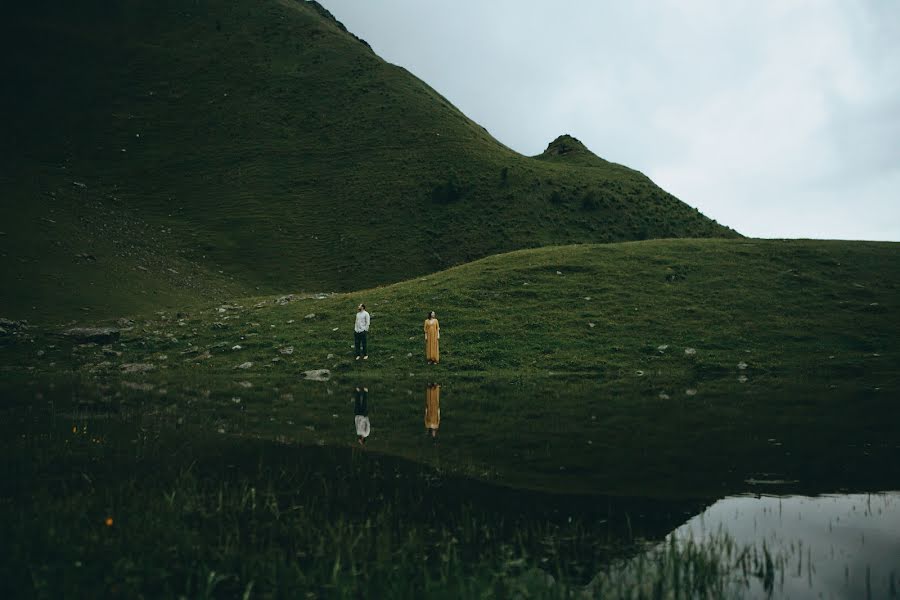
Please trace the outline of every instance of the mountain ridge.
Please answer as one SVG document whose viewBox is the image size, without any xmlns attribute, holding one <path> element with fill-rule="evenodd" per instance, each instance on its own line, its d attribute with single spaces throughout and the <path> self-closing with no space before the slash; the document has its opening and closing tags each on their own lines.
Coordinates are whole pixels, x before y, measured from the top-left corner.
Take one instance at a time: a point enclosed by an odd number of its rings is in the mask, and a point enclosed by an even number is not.
<svg viewBox="0 0 900 600">
<path fill-rule="evenodd" d="M 40 7 L 20 3 L 11 14 L 3 42 L 12 92 L 0 97 L 0 106 L 8 115 L 0 145 L 7 171 L 0 180 L 7 235 L 0 237 L 0 266 L 7 284 L 0 294 L 0 309 L 20 315 L 116 314 L 132 305 L 176 304 L 192 294 L 212 296 L 290 291 L 343 291 L 386 284 L 497 253 L 535 246 L 667 237 L 737 236 L 626 167 L 605 162 L 588 169 L 561 161 L 536 160 L 511 151 L 422 80 L 380 58 L 338 22 L 308 2 L 201 0 L 187 7 L 177 2 L 123 1 L 112 5 L 95 0 L 74 6 L 56 0 Z M 98 258 L 89 265 L 76 257 L 86 254 Z"/>
</svg>

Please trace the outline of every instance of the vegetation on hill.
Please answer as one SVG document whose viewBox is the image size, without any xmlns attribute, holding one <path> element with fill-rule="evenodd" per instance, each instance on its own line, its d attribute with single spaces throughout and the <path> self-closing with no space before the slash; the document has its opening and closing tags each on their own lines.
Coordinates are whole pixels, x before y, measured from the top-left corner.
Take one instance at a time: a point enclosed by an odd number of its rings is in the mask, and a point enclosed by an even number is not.
<svg viewBox="0 0 900 600">
<path fill-rule="evenodd" d="M 177 306 L 190 297 L 215 301 L 227 296 L 288 291 L 346 291 L 397 281 L 500 252 L 543 245 L 670 237 L 737 236 L 657 187 L 643 174 L 595 157 L 569 137 L 559 138 L 542 157 L 526 158 L 505 147 L 426 84 L 400 67 L 387 64 L 314 2 L 202 0 L 190 4 L 141 0 L 58 2 L 20 3 L 7 9 L 1 49 L 6 60 L 0 152 L 4 163 L 0 184 L 4 218 L 0 230 L 0 306 L 7 317 L 36 319 L 108 316 L 128 310 Z"/>
<path fill-rule="evenodd" d="M 897 243 L 735 240 L 655 240 L 638 242 L 533 249 L 504 254 L 398 284 L 324 298 L 254 297 L 206 307 L 184 306 L 180 311 L 133 315 L 116 342 L 83 345 L 41 328 L 22 329 L 0 339 L 0 362 L 9 381 L 75 380 L 139 398 L 208 410 L 227 431 L 341 445 L 355 442 L 347 400 L 354 385 L 372 388 L 375 430 L 417 433 L 382 437 L 372 445 L 379 451 L 426 461 L 420 446 L 424 385 L 432 380 L 444 385 L 446 429 L 460 450 L 454 467 L 466 474 L 530 488 L 652 495 L 702 489 L 709 493 L 736 493 L 758 473 L 795 473 L 790 479 L 847 481 L 885 474 L 860 463 L 897 452 L 892 433 L 898 405 L 890 400 L 900 391 L 900 317 L 896 301 L 900 279 Z M 352 325 L 358 302 L 366 302 L 372 315 L 369 361 L 353 360 Z M 425 363 L 422 321 L 432 308 L 441 320 L 441 364 L 431 367 Z M 329 369 L 330 383 L 303 382 L 306 370 Z M 766 440 L 793 440 L 783 448 Z"/>
</svg>

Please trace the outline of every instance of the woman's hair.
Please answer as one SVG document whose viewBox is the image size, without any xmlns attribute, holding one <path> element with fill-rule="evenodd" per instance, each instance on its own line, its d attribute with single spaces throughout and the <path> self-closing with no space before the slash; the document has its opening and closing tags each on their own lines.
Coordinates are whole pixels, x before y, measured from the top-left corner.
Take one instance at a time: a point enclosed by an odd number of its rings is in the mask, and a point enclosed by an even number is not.
<svg viewBox="0 0 900 600">
<path fill-rule="evenodd" d="M 431 310 L 433 311 L 429 311 L 426 317 L 426 319 L 430 319 L 435 312 L 435 311 Z"/>
</svg>

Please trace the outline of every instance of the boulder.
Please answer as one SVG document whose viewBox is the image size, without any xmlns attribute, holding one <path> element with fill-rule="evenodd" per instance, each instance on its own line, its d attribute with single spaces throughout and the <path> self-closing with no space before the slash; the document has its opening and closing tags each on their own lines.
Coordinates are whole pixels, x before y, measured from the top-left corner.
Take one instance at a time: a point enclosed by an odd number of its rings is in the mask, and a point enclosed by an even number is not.
<svg viewBox="0 0 900 600">
<path fill-rule="evenodd" d="M 302 373 L 305 379 L 315 381 L 328 381 L 331 375 L 329 369 L 318 369 L 314 370 L 309 370 Z"/>
<path fill-rule="evenodd" d="M 72 328 L 63 332 L 64 336 L 72 338 L 75 341 L 81 343 L 88 343 L 105 344 L 117 341 L 120 336 L 120 330 L 112 327 L 82 327 L 80 328 Z"/>
</svg>

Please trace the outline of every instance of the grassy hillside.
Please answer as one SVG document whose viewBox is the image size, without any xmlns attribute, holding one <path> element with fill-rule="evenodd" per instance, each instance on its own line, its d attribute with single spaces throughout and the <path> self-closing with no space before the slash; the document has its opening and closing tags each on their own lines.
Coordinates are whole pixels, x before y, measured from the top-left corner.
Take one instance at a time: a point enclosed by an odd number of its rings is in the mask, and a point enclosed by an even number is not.
<svg viewBox="0 0 900 600">
<path fill-rule="evenodd" d="M 637 242 L 532 249 L 495 256 L 402 283 L 320 299 L 298 298 L 280 305 L 271 297 L 234 299 L 223 305 L 183 305 L 178 311 L 136 315 L 137 325 L 123 333 L 122 357 L 102 370 L 117 371 L 116 362 L 155 362 L 157 353 L 185 352 L 182 359 L 159 364 L 160 369 L 195 374 L 230 373 L 236 364 L 250 360 L 257 366 L 247 374 L 294 376 L 299 370 L 329 368 L 337 374 L 396 377 L 412 372 L 437 376 L 502 374 L 519 377 L 554 374 L 601 381 L 651 379 L 660 374 L 702 378 L 739 377 L 738 363 L 750 365 L 743 374 L 757 377 L 827 373 L 896 375 L 900 321 L 896 303 L 900 286 L 899 246 L 893 243 L 741 240 L 652 240 Z M 366 302 L 372 315 L 371 358 L 363 367 L 352 362 L 352 327 L 356 303 Z M 442 322 L 442 363 L 433 369 L 423 363 L 422 320 L 433 308 Z M 82 360 L 91 368 L 104 357 L 99 348 L 85 350 Z M 41 346 L 11 343 L 4 352 L 35 351 Z M 69 350 L 60 345 L 55 350 L 60 366 L 67 364 Z M 278 349 L 286 344 L 296 348 L 292 356 L 279 355 Z M 50 331 L 32 328 L 39 336 Z M 208 352 L 204 361 L 193 358 Z"/>
<path fill-rule="evenodd" d="M 540 157 L 526 158 L 506 148 L 426 84 L 401 68 L 386 63 L 316 4 L 289 0 L 166 2 L 140 0 L 57 2 L 6 7 L 0 45 L 5 79 L 0 108 L 7 117 L 0 126 L 2 222 L 0 226 L 0 309 L 5 317 L 41 319 L 113 314 L 157 305 L 174 307 L 190 297 L 211 301 L 238 294 L 361 289 L 426 273 L 495 253 L 542 245 L 668 237 L 736 236 L 666 193 L 638 172 L 598 158 L 563 136 Z"/>
<path fill-rule="evenodd" d="M 198 411 L 216 432 L 343 446 L 353 443 L 351 391 L 360 384 L 371 388 L 373 451 L 405 456 L 469 476 L 534 488 L 640 495 L 725 494 L 746 491 L 748 478 L 798 480 L 808 494 L 852 484 L 881 490 L 896 473 L 896 430 L 900 336 L 898 244 L 806 241 L 714 240 L 656 240 L 606 245 L 585 245 L 517 251 L 397 284 L 344 295 L 277 304 L 273 298 L 234 299 L 227 304 L 138 316 L 116 344 L 79 345 L 37 327 L 0 338 L 0 359 L 9 396 L 47 394 L 45 382 L 70 381 L 96 391 L 53 392 L 103 405 L 121 399 L 191 421 Z M 422 435 L 424 388 L 429 380 L 442 384 L 442 452 L 433 453 Z M 364 300 L 373 314 L 369 361 L 352 360 L 353 307 Z M 435 309 L 442 324 L 442 363 L 425 365 L 421 325 L 427 310 Z M 333 372 L 330 383 L 303 382 L 303 371 L 326 368 Z M 16 382 L 42 382 L 35 390 Z"/>
</svg>

